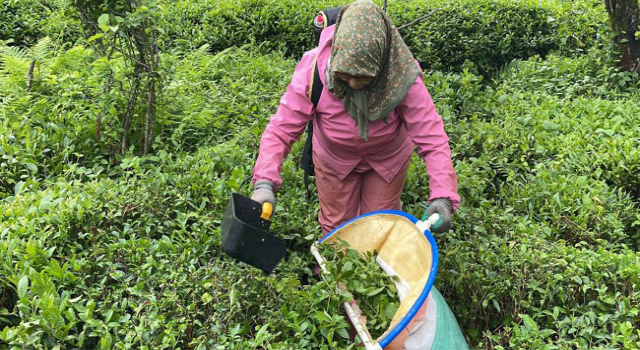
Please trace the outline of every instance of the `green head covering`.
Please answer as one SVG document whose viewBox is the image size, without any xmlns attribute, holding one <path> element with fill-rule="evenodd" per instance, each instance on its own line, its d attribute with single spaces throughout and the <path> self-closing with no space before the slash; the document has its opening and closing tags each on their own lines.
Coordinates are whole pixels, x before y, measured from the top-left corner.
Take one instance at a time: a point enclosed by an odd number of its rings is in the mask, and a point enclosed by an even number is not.
<svg viewBox="0 0 640 350">
<path fill-rule="evenodd" d="M 388 16 L 376 5 L 369 1 L 356 1 L 345 6 L 339 15 L 336 23 L 330 61 L 327 86 L 329 91 L 342 100 L 347 111 L 357 123 L 360 137 L 366 141 L 368 137 L 368 125 L 370 121 L 384 120 L 404 98 L 420 72 L 412 54 Z M 336 77 L 336 72 L 356 76 L 374 77 L 372 82 L 360 90 L 354 90 L 344 81 Z"/>
</svg>

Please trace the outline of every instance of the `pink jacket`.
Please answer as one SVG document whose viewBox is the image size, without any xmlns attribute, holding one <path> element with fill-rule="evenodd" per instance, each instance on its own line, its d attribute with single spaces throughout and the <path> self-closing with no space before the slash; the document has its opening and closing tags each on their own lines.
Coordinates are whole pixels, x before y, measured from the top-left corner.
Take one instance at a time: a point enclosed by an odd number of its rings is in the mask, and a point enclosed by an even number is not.
<svg viewBox="0 0 640 350">
<path fill-rule="evenodd" d="M 457 190 L 457 179 L 451 160 L 451 153 L 443 123 L 424 84 L 422 76 L 418 77 L 403 101 L 387 118 L 388 124 L 378 121 L 369 123 L 369 141 L 365 142 L 359 137 L 356 123 L 345 110 L 342 101 L 328 91 L 325 82 L 325 73 L 333 39 L 334 25 L 323 30 L 319 47 L 305 53 L 297 66 L 277 111 L 271 118 L 261 138 L 259 154 L 254 170 L 253 182 L 264 179 L 272 181 L 278 189 L 282 184 L 281 171 L 284 158 L 290 152 L 292 144 L 300 138 L 308 121 L 314 119 L 313 152 L 341 179 L 347 176 L 364 158 L 381 177 L 390 182 L 417 145 L 419 157 L 424 159 L 429 177 L 430 198 L 449 198 L 456 210 L 461 202 Z M 324 86 L 316 111 L 308 96 L 314 66 L 317 58 L 319 73 Z"/>
</svg>

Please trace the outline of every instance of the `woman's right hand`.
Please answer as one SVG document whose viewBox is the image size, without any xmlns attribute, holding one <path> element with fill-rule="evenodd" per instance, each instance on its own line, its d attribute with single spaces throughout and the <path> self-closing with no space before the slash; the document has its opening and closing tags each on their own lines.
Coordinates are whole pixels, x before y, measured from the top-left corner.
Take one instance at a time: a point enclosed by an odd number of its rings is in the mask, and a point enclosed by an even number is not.
<svg viewBox="0 0 640 350">
<path fill-rule="evenodd" d="M 260 180 L 255 183 L 254 187 L 254 191 L 251 197 L 251 199 L 258 202 L 262 204 L 266 202 L 271 203 L 275 208 L 275 202 L 274 183 L 268 180 Z"/>
</svg>

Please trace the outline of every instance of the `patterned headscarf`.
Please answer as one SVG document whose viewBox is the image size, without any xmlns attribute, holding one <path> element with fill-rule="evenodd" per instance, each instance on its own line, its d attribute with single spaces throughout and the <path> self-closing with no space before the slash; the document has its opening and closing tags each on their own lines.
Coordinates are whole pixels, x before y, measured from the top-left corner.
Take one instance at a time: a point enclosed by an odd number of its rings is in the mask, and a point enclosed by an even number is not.
<svg viewBox="0 0 640 350">
<path fill-rule="evenodd" d="M 360 137 L 366 141 L 368 137 L 368 125 L 370 121 L 384 120 L 404 98 L 420 72 L 412 54 L 388 16 L 377 5 L 365 0 L 352 2 L 344 7 L 337 19 L 331 54 L 327 86 L 329 91 L 342 100 L 347 111 L 357 123 Z M 336 77 L 336 72 L 356 76 L 375 77 L 372 82 L 360 90 L 354 90 L 347 83 Z"/>
</svg>

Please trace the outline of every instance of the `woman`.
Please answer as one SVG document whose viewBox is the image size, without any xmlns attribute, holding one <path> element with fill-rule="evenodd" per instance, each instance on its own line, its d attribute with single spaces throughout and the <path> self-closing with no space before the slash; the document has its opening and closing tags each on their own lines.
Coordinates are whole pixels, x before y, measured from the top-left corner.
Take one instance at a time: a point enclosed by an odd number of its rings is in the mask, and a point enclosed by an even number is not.
<svg viewBox="0 0 640 350">
<path fill-rule="evenodd" d="M 324 233 L 330 232 L 345 221 L 368 212 L 386 209 L 401 210 L 401 193 L 414 146 L 418 146 L 418 153 L 425 161 L 429 177 L 430 196 L 426 216 L 439 213 L 442 220 L 431 228 L 433 232 L 446 232 L 451 228 L 451 214 L 459 206 L 460 198 L 457 192 L 457 178 L 452 165 L 448 140 L 442 121 L 424 84 L 420 68 L 398 32 L 384 12 L 370 1 L 356 1 L 344 7 L 335 25 L 324 30 L 317 48 L 306 53 L 299 63 L 277 111 L 272 117 L 262 136 L 258 158 L 254 170 L 252 198 L 260 203 L 269 202 L 275 204 L 275 192 L 282 184 L 281 172 L 283 160 L 303 132 L 307 122 L 313 119 L 313 156 L 320 207 L 319 220 Z M 316 61 L 324 89 L 316 109 L 309 98 L 308 93 Z"/>
</svg>

